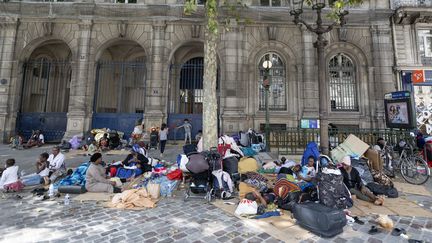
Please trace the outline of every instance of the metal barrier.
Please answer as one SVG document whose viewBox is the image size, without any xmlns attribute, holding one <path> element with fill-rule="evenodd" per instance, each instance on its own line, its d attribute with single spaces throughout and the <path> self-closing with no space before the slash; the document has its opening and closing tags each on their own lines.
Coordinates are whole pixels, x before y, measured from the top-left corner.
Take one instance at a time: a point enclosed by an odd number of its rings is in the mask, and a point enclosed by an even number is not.
<svg viewBox="0 0 432 243">
<path fill-rule="evenodd" d="M 302 154 L 307 144 L 313 141 L 319 144 L 320 137 L 319 136 L 319 129 L 288 128 L 287 130 L 274 130 L 270 131 L 270 138 L 269 143 L 271 147 L 271 151 L 281 154 L 290 154 L 288 155 Z M 375 144 L 378 138 L 383 138 L 390 144 L 396 144 L 402 139 L 406 140 L 412 143 L 414 139 L 410 134 L 410 131 L 406 130 L 376 129 L 351 129 L 329 129 L 329 139 L 330 147 L 333 148 L 337 146 L 341 143 L 351 134 L 353 134 L 366 143 L 371 145 Z"/>
</svg>

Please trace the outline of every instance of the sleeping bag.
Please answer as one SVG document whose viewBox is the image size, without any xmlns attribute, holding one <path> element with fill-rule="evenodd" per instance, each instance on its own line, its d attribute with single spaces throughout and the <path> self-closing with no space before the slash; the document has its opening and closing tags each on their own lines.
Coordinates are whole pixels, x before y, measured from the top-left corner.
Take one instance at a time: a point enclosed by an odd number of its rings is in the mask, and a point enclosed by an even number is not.
<svg viewBox="0 0 432 243">
<path fill-rule="evenodd" d="M 306 148 L 302 157 L 301 165 L 303 166 L 307 165 L 308 161 L 308 158 L 311 156 L 313 156 L 315 161 L 317 161 L 320 155 L 320 154 L 317 143 L 313 142 L 309 142 L 306 147 Z"/>
</svg>

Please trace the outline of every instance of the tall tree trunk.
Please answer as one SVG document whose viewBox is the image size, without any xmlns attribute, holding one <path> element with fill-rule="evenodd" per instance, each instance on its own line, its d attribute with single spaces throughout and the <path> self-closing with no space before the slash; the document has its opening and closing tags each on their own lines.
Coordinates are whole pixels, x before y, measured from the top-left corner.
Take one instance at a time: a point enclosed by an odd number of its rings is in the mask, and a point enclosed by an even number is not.
<svg viewBox="0 0 432 243">
<path fill-rule="evenodd" d="M 205 33 L 204 56 L 204 74 L 203 87 L 204 91 L 203 106 L 203 149 L 207 150 L 212 147 L 216 147 L 218 143 L 217 125 L 218 121 L 217 112 L 218 107 L 217 100 L 217 92 L 216 88 L 217 76 L 217 42 L 218 32 L 210 31 L 207 26 Z"/>
</svg>

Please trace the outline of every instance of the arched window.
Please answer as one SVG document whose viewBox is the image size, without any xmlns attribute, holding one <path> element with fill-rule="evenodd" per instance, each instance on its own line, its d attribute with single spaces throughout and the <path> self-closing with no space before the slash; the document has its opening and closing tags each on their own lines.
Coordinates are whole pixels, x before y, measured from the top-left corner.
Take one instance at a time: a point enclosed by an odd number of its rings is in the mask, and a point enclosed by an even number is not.
<svg viewBox="0 0 432 243">
<path fill-rule="evenodd" d="M 264 79 L 265 71 L 263 67 L 263 63 L 265 60 L 269 60 L 272 62 L 272 66 L 269 71 L 270 86 L 269 89 L 269 110 L 286 110 L 287 106 L 286 101 L 286 89 L 285 85 L 286 81 L 285 76 L 285 66 L 283 62 L 279 56 L 275 53 L 266 53 L 261 59 L 259 63 L 260 76 L 259 79 L 259 110 L 265 110 L 265 89 L 262 84 Z"/>
<path fill-rule="evenodd" d="M 351 59 L 345 55 L 340 53 L 330 59 L 329 66 L 329 83 L 330 97 L 331 107 L 332 111 L 358 111 L 358 106 L 357 87 L 356 78 L 355 67 Z"/>
</svg>

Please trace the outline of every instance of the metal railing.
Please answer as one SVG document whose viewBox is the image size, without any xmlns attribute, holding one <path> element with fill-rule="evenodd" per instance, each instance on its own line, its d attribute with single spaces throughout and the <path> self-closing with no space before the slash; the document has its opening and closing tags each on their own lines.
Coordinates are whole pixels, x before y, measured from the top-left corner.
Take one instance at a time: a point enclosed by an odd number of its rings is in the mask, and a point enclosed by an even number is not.
<svg viewBox="0 0 432 243">
<path fill-rule="evenodd" d="M 392 8 L 392 9 L 396 9 L 402 7 L 431 7 L 432 5 L 432 0 L 394 0 L 391 2 Z"/>
<path fill-rule="evenodd" d="M 319 129 L 288 128 L 287 130 L 271 130 L 269 143 L 271 147 L 271 151 L 289 155 L 303 154 L 305 148 L 308 143 L 313 141 L 319 144 Z M 341 143 L 351 134 L 355 135 L 364 142 L 370 145 L 375 144 L 378 138 L 382 138 L 391 144 L 397 144 L 401 139 L 408 140 L 415 139 L 410 136 L 410 131 L 406 130 L 376 129 L 351 129 L 353 128 L 346 129 L 340 128 L 342 129 L 329 129 L 329 139 L 330 147 L 333 148 L 337 146 Z"/>
</svg>

